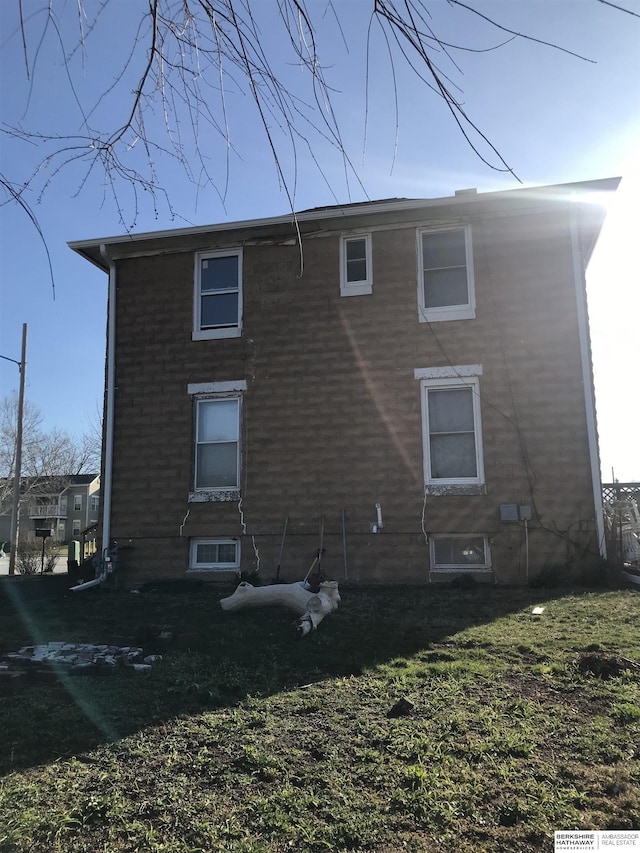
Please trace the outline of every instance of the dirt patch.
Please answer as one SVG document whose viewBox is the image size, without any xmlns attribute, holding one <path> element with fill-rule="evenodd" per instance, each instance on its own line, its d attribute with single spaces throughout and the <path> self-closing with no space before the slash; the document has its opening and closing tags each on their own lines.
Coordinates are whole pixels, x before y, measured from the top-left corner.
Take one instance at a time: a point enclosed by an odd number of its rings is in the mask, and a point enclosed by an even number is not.
<svg viewBox="0 0 640 853">
<path fill-rule="evenodd" d="M 604 680 L 620 677 L 625 671 L 629 669 L 629 661 L 616 655 L 599 652 L 594 651 L 580 655 L 577 665 L 577 669 L 582 675 L 589 676 L 594 676 Z"/>
</svg>

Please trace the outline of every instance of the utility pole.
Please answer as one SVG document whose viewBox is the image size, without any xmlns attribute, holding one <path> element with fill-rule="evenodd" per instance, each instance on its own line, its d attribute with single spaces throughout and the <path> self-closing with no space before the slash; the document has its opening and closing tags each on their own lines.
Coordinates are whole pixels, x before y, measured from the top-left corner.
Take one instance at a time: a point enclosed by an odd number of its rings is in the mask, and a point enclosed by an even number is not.
<svg viewBox="0 0 640 853">
<path fill-rule="evenodd" d="M 15 574 L 16 555 L 18 546 L 20 493 L 21 477 L 22 444 L 24 403 L 26 372 L 27 328 L 27 324 L 23 323 L 21 360 L 18 364 L 20 372 L 20 384 L 18 404 L 16 440 L 15 465 L 11 527 L 10 539 L 11 543 L 9 570 L 10 575 Z"/>
</svg>

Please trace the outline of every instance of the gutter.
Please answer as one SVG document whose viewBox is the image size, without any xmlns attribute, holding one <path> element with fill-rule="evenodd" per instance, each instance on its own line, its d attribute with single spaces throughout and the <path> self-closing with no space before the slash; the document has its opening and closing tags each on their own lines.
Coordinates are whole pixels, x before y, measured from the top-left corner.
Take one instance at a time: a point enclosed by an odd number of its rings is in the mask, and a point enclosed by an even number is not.
<svg viewBox="0 0 640 853">
<path fill-rule="evenodd" d="M 572 257 L 578 321 L 585 408 L 592 484 L 599 552 L 602 559 L 607 560 L 607 554 L 603 507 L 602 488 L 598 444 L 594 384 L 592 370 L 588 323 L 588 315 L 585 270 L 580 249 L 579 234 L 577 219 L 578 214 L 575 210 L 571 212 L 570 227 Z"/>
<path fill-rule="evenodd" d="M 115 383 L 115 345 L 116 313 L 116 264 L 109 255 L 105 244 L 100 244 L 100 251 L 109 274 L 108 287 L 107 348 L 106 390 L 104 437 L 104 475 L 101 481 L 102 503 L 102 554 L 98 572 L 95 579 L 70 588 L 75 592 L 90 588 L 104 583 L 109 573 L 113 570 L 110 558 L 111 497 L 112 493 L 114 415 Z"/>
<path fill-rule="evenodd" d="M 455 195 L 431 199 L 396 199 L 377 202 L 367 202 L 318 208 L 278 216 L 164 230 L 73 241 L 69 242 L 68 246 L 87 260 L 106 271 L 107 267 L 99 258 L 98 252 L 107 261 L 104 250 L 105 244 L 117 252 L 120 245 L 120 256 L 128 256 L 134 244 L 146 241 L 174 240 L 236 230 L 244 230 L 334 219 L 338 221 L 341 232 L 349 228 L 344 219 L 378 214 L 389 214 L 406 211 L 455 207 L 521 199 L 525 199 L 536 204 L 540 202 L 547 204 L 572 199 L 581 192 L 586 193 L 614 192 L 621 178 L 606 178 L 581 182 L 476 193 L 470 190 L 457 191 Z"/>
</svg>

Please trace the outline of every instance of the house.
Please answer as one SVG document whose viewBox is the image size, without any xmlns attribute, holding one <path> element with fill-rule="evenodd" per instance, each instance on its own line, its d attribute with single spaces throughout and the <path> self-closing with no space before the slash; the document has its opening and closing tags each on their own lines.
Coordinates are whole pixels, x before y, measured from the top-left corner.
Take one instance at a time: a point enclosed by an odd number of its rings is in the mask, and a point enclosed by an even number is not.
<svg viewBox="0 0 640 853">
<path fill-rule="evenodd" d="M 572 561 L 602 558 L 605 546 L 584 272 L 604 219 L 606 201 L 618 178 L 486 194 L 464 189 L 444 198 L 388 200 L 306 210 L 296 215 L 74 242 L 71 248 L 109 274 L 103 541 L 119 545 L 118 570 L 122 584 L 190 576 L 214 579 L 257 569 L 269 580 L 280 561 L 284 580 L 303 578 L 320 549 L 326 576 L 358 583 L 428 583 L 468 577 L 493 583 L 524 583 L 545 568 L 563 571 Z"/>
<path fill-rule="evenodd" d="M 48 529 L 55 540 L 65 543 L 72 539 L 78 539 L 89 526 L 96 523 L 99 517 L 100 503 L 100 475 L 94 473 L 90 474 L 23 477 L 21 481 L 21 495 L 19 517 L 19 525 L 20 535 L 35 535 L 35 529 Z M 10 540 L 11 500 L 6 500 L 3 505 L 0 515 L 0 540 L 6 541 Z"/>
</svg>

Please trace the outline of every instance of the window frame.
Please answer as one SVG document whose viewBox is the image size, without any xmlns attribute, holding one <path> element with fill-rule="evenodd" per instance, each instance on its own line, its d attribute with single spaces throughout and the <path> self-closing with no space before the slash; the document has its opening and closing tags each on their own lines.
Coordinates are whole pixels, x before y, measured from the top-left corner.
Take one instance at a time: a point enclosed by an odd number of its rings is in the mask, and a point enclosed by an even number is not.
<svg viewBox="0 0 640 853">
<path fill-rule="evenodd" d="M 490 542 L 487 536 L 481 533 L 449 533 L 445 534 L 430 534 L 429 539 L 429 548 L 430 570 L 436 572 L 454 572 L 458 573 L 462 571 L 467 572 L 487 572 L 492 570 L 492 559 Z M 436 545 L 436 541 L 444 539 L 483 539 L 485 561 L 481 564 L 457 563 L 444 563 L 440 564 L 436 563 L 436 556 L 435 551 Z"/>
<path fill-rule="evenodd" d="M 473 260 L 472 235 L 470 225 L 451 225 L 453 226 L 436 228 L 428 227 L 417 228 L 417 270 L 419 322 L 423 323 L 467 319 L 475 319 L 476 315 L 475 290 L 475 282 Z M 431 234 L 438 234 L 452 231 L 463 231 L 465 238 L 465 252 L 467 287 L 467 300 L 466 304 L 434 307 L 427 307 L 425 303 L 424 259 L 423 236 Z"/>
<path fill-rule="evenodd" d="M 420 380 L 423 451 L 423 467 L 425 488 L 433 487 L 462 486 L 483 486 L 485 482 L 479 385 L 479 379 L 475 376 L 449 377 L 425 379 Z M 455 390 L 464 387 L 470 388 L 472 395 L 476 466 L 476 477 L 468 477 L 442 478 L 432 476 L 431 467 L 431 452 L 428 405 L 428 396 L 430 391 Z"/>
<path fill-rule="evenodd" d="M 74 494 L 73 509 L 74 512 L 82 512 L 82 494 Z"/>
<path fill-rule="evenodd" d="M 192 340 L 226 339 L 240 337 L 242 333 L 243 301 L 243 250 L 239 248 L 229 248 L 195 253 L 194 262 L 193 330 L 192 335 Z M 201 308 L 202 304 L 201 277 L 202 261 L 222 257 L 238 257 L 238 283 L 237 287 L 238 301 L 238 309 L 237 322 L 233 325 L 208 328 L 202 328 Z M 234 290 L 227 290 L 220 293 L 231 292 L 237 292 Z"/>
<path fill-rule="evenodd" d="M 72 519 L 72 530 L 71 535 L 74 536 L 80 535 L 82 531 L 82 526 L 81 519 Z"/>
<path fill-rule="evenodd" d="M 372 238 L 371 233 L 366 233 L 362 234 L 352 234 L 340 236 L 340 295 L 345 297 L 372 294 L 373 284 L 372 253 Z M 347 244 L 350 242 L 361 241 L 365 242 L 366 279 L 349 283 L 347 275 Z"/>
<path fill-rule="evenodd" d="M 239 496 L 241 477 L 242 401 L 243 397 L 242 393 L 226 393 L 196 396 L 194 402 L 193 455 L 193 495 L 223 495 L 231 494 L 233 499 Z M 198 438 L 199 408 L 201 404 L 209 404 L 213 402 L 227 402 L 231 400 L 237 401 L 237 418 L 236 485 L 208 486 L 197 486 L 198 448 L 200 444 Z"/>
<path fill-rule="evenodd" d="M 236 573 L 240 573 L 241 547 L 240 539 L 231 537 L 195 537 L 190 540 L 189 555 L 188 572 L 231 571 Z M 233 563 L 220 562 L 202 563 L 197 563 L 197 552 L 198 546 L 203 544 L 226 545 L 235 545 L 235 559 Z"/>
</svg>

